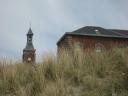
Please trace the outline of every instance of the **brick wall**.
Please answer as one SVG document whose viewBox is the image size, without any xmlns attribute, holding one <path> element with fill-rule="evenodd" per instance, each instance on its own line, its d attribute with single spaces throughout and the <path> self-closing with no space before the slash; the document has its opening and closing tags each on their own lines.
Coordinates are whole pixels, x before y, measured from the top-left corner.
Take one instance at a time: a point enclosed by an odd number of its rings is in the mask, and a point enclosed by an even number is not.
<svg viewBox="0 0 128 96">
<path fill-rule="evenodd" d="M 128 46 L 128 39 L 117 38 L 113 38 L 99 37 L 85 36 L 73 35 L 69 35 L 71 36 L 66 35 L 62 41 L 60 41 L 60 43 L 58 45 L 58 50 L 59 52 L 64 50 L 68 50 L 69 49 L 71 51 L 75 44 L 79 42 L 83 47 L 84 50 L 89 49 L 89 50 L 93 50 L 95 49 L 95 45 L 99 43 L 103 45 L 106 50 L 110 49 L 114 47 L 124 47 Z"/>
</svg>

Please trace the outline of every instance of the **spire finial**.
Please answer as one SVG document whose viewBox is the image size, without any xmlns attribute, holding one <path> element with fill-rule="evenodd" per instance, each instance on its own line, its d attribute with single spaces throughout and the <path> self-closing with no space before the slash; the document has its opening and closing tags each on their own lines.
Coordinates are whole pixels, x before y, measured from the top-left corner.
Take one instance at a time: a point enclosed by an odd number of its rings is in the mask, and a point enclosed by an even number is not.
<svg viewBox="0 0 128 96">
<path fill-rule="evenodd" d="M 29 24 L 31 29 L 31 22 Z"/>
<path fill-rule="evenodd" d="M 31 25 L 28 31 L 27 35 L 33 35 L 33 33 L 31 27 Z"/>
</svg>

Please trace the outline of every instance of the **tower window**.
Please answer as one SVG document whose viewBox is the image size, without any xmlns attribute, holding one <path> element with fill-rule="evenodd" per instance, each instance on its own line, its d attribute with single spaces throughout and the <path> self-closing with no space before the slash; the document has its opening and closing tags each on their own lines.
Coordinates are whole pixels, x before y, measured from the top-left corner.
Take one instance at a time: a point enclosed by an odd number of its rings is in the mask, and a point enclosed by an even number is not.
<svg viewBox="0 0 128 96">
<path fill-rule="evenodd" d="M 105 50 L 105 49 L 104 45 L 103 45 L 99 43 L 95 45 L 95 48 L 96 52 L 101 52 Z"/>
<path fill-rule="evenodd" d="M 31 41 L 33 39 L 29 37 L 28 40 Z"/>
</svg>

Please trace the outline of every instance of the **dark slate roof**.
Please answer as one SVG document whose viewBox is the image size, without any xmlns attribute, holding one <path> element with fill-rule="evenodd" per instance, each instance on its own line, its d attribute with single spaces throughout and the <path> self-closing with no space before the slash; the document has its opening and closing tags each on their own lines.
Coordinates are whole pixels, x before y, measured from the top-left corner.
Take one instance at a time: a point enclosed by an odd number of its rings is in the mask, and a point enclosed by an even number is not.
<svg viewBox="0 0 128 96">
<path fill-rule="evenodd" d="M 27 40 L 26 47 L 24 49 L 24 51 L 30 50 L 28 51 L 34 51 L 35 50 L 33 45 L 32 41 L 28 42 Z M 27 35 L 33 35 L 33 33 L 31 29 L 31 27 L 30 27 L 28 32 Z M 27 36 L 27 38 L 28 38 L 28 37 Z"/>
<path fill-rule="evenodd" d="M 111 37 L 124 38 L 128 38 L 128 30 L 121 30 L 109 29 L 105 29 L 101 27 L 100 27 L 87 26 L 82 28 L 81 28 L 70 33 L 71 34 L 83 35 L 96 36 L 107 37 Z"/>
<path fill-rule="evenodd" d="M 31 27 L 30 27 L 28 32 L 27 35 L 33 35 L 33 33 Z"/>
<path fill-rule="evenodd" d="M 31 51 L 35 50 L 33 44 L 31 43 L 27 43 L 25 48 L 23 49 L 26 50 L 31 50 Z"/>
<path fill-rule="evenodd" d="M 115 38 L 127 38 L 128 40 L 128 30 L 124 30 L 112 29 L 106 29 L 101 27 L 91 26 L 87 26 L 85 27 L 84 27 L 74 31 L 65 33 L 62 37 L 58 42 L 57 45 L 64 37 L 64 36 L 68 34 L 69 35 L 81 35 L 85 36 L 83 35 L 88 36 L 95 36 L 102 37 L 106 37 L 110 38 L 108 37 Z"/>
</svg>

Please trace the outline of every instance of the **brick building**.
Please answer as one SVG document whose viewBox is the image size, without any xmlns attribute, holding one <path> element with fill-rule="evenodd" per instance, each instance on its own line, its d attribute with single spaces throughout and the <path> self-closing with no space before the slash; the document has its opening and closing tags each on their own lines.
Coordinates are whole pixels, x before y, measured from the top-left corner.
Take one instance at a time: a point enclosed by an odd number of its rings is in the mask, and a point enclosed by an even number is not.
<svg viewBox="0 0 128 96">
<path fill-rule="evenodd" d="M 33 36 L 33 32 L 32 32 L 31 28 L 30 28 L 27 34 L 27 41 L 26 46 L 23 50 L 23 58 L 22 56 L 23 62 L 28 63 L 35 63 L 35 53 L 36 49 L 35 51 L 32 40 Z"/>
<path fill-rule="evenodd" d="M 70 52 L 74 49 L 78 50 L 80 49 L 85 51 L 86 50 L 93 50 L 97 52 L 102 52 L 102 51 L 110 49 L 116 46 L 117 47 L 128 47 L 128 30 L 124 30 L 110 29 L 105 29 L 101 27 L 90 26 L 86 26 L 86 27 L 81 28 L 72 32 L 66 32 L 60 39 L 57 43 L 58 48 L 58 52 L 61 52 L 65 50 Z"/>
</svg>

